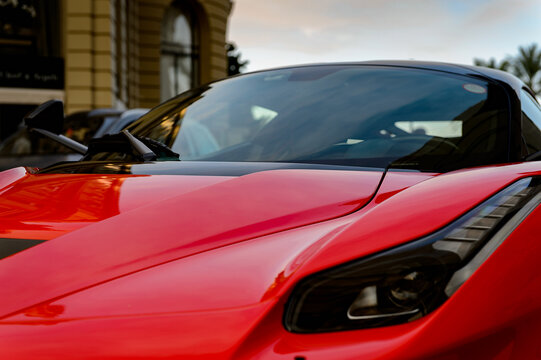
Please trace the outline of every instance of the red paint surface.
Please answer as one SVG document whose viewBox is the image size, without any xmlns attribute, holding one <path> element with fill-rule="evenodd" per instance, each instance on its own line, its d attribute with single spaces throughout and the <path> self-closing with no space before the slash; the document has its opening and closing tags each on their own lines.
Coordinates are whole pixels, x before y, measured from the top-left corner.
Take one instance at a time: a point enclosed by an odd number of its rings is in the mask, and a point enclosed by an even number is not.
<svg viewBox="0 0 541 360">
<path fill-rule="evenodd" d="M 535 359 L 541 352 L 537 339 L 541 331 L 541 274 L 537 267 L 541 246 L 539 239 L 541 209 L 536 209 L 476 272 L 441 308 L 423 318 L 405 325 L 327 334 L 300 335 L 287 332 L 282 325 L 283 307 L 294 284 L 310 273 L 424 236 L 445 225 L 519 177 L 541 175 L 539 162 L 469 170 L 437 176 L 390 172 L 375 199 L 361 209 L 377 186 L 377 173 L 294 170 L 271 171 L 220 180 L 160 201 L 148 188 L 148 204 L 126 202 L 126 207 L 67 234 L 0 261 L 0 308 L 6 316 L 0 322 L 0 357 L 14 359 L 45 358 L 116 359 L 139 358 L 226 359 L 290 359 L 302 355 L 308 359 Z M 185 181 L 176 178 L 151 180 L 157 177 L 141 177 L 141 188 L 127 196 L 137 198 L 144 181 L 163 181 L 164 191 L 168 182 Z M 131 176 L 119 184 L 120 199 L 129 192 L 122 192 Z M 36 181 L 30 175 L 15 184 Z M 82 188 L 88 184 L 81 178 Z"/>
<path fill-rule="evenodd" d="M 9 238 L 25 238 L 47 240 L 120 214 L 138 207 L 173 197 L 230 179 L 229 177 L 206 177 L 188 176 L 184 177 L 166 176 L 89 175 L 34 175 L 26 174 L 18 177 L 16 182 L 3 188 L 0 197 L 0 237 Z M 19 176 L 23 168 L 10 169 L 8 175 L 16 171 Z"/>
<path fill-rule="evenodd" d="M 148 204 L 122 212 L 123 195 L 129 198 L 127 202 L 133 205 L 138 195 L 137 191 L 123 193 L 125 183 L 145 178 L 129 177 L 87 176 L 88 182 L 83 181 L 85 176 L 67 177 L 56 198 L 41 201 L 55 201 L 51 206 L 36 207 L 37 217 L 41 216 L 45 224 L 54 228 L 53 216 L 57 214 L 61 223 L 69 223 L 69 215 L 80 214 L 87 205 L 87 198 L 95 194 L 94 184 L 104 182 L 104 201 L 110 204 L 102 207 L 98 200 L 89 217 L 91 224 L 0 261 L 0 315 L 5 315 L 29 306 L 144 268 L 255 237 L 333 218 L 349 213 L 364 205 L 375 191 L 381 176 L 381 172 L 275 170 L 256 173 L 234 178 L 203 178 L 200 182 L 197 177 L 171 176 L 159 181 L 158 186 L 153 186 L 151 176 L 146 184 L 155 191 L 147 193 Z M 54 188 L 64 175 L 39 175 L 24 180 L 28 182 L 41 182 L 37 189 Z M 26 213 L 21 211 L 4 226 L 19 226 Z M 25 194 L 32 183 L 26 186 L 22 184 L 12 196 Z M 22 269 L 26 270 L 16 277 L 10 276 Z M 77 192 L 71 187 L 73 178 Z M 47 212 L 51 207 L 54 215 Z M 189 192 L 190 186 L 196 188 Z M 45 275 L 38 278 L 35 274 Z M 201 181 L 207 186 L 200 186 Z"/>
</svg>

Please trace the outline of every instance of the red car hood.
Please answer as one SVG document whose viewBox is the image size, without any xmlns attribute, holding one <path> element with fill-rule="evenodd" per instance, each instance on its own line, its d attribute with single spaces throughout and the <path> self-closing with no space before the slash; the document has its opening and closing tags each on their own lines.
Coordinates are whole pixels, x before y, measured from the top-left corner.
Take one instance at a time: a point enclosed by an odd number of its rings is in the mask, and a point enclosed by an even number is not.
<svg viewBox="0 0 541 360">
<path fill-rule="evenodd" d="M 376 191 L 382 175 L 380 171 L 275 170 L 258 172 L 238 177 L 163 175 L 148 176 L 138 175 L 32 175 L 19 168 L 2 173 L 0 180 L 0 238 L 11 241 L 29 239 L 50 240 L 0 260 L 0 309 L 4 315 L 31 305 L 116 277 L 154 265 L 259 236 L 341 216 L 356 210 L 366 204 Z"/>
<path fill-rule="evenodd" d="M 381 172 L 281 170 L 259 172 L 237 177 L 225 176 L 131 175 L 74 175 L 68 174 L 32 175 L 19 168 L 2 173 L 0 180 L 0 237 L 9 238 L 49 240 L 81 228 L 128 212 L 143 206 L 149 207 L 143 212 L 164 213 L 174 208 L 174 223 L 188 218 L 199 223 L 203 217 L 212 221 L 212 231 L 222 232 L 245 226 L 258 224 L 257 228 L 265 232 L 299 226 L 343 215 L 364 205 L 373 194 L 381 178 Z M 156 204 L 167 199 L 169 208 Z M 183 236 L 187 228 L 182 227 Z"/>
<path fill-rule="evenodd" d="M 230 178 L 144 206 L 137 207 L 39 245 L 0 261 L 0 305 L 3 315 L 13 314 L 1 321 L 0 332 L 4 341 L 1 352 L 24 359 L 30 354 L 41 354 L 53 343 L 50 359 L 79 352 L 93 359 L 106 352 L 111 357 L 163 357 L 169 354 L 188 359 L 218 359 L 291 358 L 314 346 L 325 351 L 319 358 L 333 358 L 336 345 L 341 346 L 344 358 L 352 348 L 372 356 L 375 342 L 400 349 L 404 343 L 424 329 L 425 333 L 445 327 L 431 326 L 430 322 L 402 325 L 379 330 L 310 335 L 291 334 L 284 329 L 281 321 L 287 293 L 297 281 L 316 272 L 431 233 L 517 179 L 539 174 L 539 163 L 524 164 L 468 170 L 439 176 L 427 181 L 428 175 L 409 173 L 388 173 L 373 200 L 362 210 L 351 215 L 278 233 L 282 221 L 290 226 L 334 214 L 343 214 L 365 202 L 358 195 L 347 202 L 344 194 L 368 188 L 378 173 L 281 170 Z M 270 189 L 270 193 L 255 190 L 255 184 Z M 276 232 L 260 239 L 252 237 L 266 232 Z M 233 194 L 234 184 L 245 184 Z M 304 194 L 304 201 L 295 197 L 295 193 Z M 161 335 L 151 338 L 150 331 Z M 425 337 L 416 340 L 421 346 Z M 343 206 L 343 211 L 330 211 Z M 274 212 L 281 205 L 283 212 Z M 326 196 L 335 200 L 323 201 Z"/>
</svg>

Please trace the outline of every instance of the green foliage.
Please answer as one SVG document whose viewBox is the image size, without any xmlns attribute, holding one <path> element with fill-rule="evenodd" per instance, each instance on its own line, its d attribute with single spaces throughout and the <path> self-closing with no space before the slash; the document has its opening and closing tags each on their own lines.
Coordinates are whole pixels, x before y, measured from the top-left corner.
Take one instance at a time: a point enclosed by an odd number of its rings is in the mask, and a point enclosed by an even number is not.
<svg viewBox="0 0 541 360">
<path fill-rule="evenodd" d="M 536 43 L 526 46 L 519 46 L 517 55 L 509 57 L 498 63 L 496 59 L 492 58 L 486 60 L 475 58 L 473 61 L 475 66 L 482 66 L 510 72 L 519 78 L 538 95 L 541 95 L 541 50 Z"/>
<path fill-rule="evenodd" d="M 519 47 L 519 53 L 514 62 L 514 71 L 515 75 L 522 79 L 526 84 L 529 87 L 539 95 L 541 92 L 541 50 L 535 43 L 525 47 Z"/>
<path fill-rule="evenodd" d="M 502 60 L 499 64 L 495 58 L 491 58 L 487 61 L 482 59 L 476 58 L 474 60 L 474 65 L 496 69 L 504 71 L 509 71 L 509 70 L 511 66 L 511 61 L 508 59 Z"/>
<path fill-rule="evenodd" d="M 244 67 L 250 62 L 246 60 L 244 61 L 241 60 L 241 53 L 237 49 L 236 44 L 231 42 L 226 44 L 226 49 L 228 60 L 228 75 L 230 76 L 238 74 L 242 72 Z"/>
</svg>

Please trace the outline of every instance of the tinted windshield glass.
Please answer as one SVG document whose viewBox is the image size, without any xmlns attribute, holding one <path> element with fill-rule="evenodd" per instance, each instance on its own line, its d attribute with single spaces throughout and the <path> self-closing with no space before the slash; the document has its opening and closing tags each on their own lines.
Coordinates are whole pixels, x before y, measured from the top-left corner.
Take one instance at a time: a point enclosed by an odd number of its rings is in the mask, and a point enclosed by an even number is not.
<svg viewBox="0 0 541 360">
<path fill-rule="evenodd" d="M 225 80 L 184 94 L 156 108 L 129 128 L 134 135 L 149 137 L 164 143 L 180 154 L 183 160 L 274 162 L 307 162 L 331 164 L 384 167 L 391 163 L 393 167 L 433 171 L 443 171 L 470 166 L 506 161 L 508 126 L 502 91 L 499 87 L 476 79 L 434 71 L 384 67 L 354 66 L 314 66 L 256 73 Z"/>
</svg>

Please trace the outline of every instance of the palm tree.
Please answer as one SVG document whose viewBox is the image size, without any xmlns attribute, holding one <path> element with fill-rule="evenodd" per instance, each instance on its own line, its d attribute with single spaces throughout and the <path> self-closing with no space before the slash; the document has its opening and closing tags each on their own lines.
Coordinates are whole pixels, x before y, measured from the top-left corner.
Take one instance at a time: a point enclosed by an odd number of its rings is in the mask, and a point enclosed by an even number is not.
<svg viewBox="0 0 541 360">
<path fill-rule="evenodd" d="M 511 61 L 508 59 L 503 60 L 498 64 L 495 58 L 491 58 L 487 61 L 482 59 L 476 58 L 474 60 L 474 65 L 486 67 L 500 70 L 504 71 L 508 71 L 510 69 L 511 65 Z"/>
<path fill-rule="evenodd" d="M 519 47 L 519 54 L 514 59 L 513 68 L 515 75 L 523 80 L 526 85 L 527 85 L 539 95 L 541 92 L 541 49 L 539 49 L 536 43 L 526 46 Z"/>
</svg>

